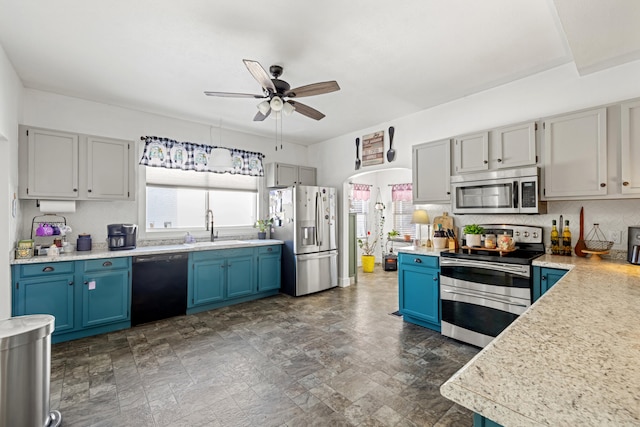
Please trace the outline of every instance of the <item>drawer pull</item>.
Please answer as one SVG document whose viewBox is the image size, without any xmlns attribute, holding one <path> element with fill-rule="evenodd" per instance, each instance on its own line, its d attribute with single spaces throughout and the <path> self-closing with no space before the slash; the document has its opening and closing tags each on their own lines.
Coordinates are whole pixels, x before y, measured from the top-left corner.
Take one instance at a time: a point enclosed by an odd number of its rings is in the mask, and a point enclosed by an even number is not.
<svg viewBox="0 0 640 427">
<path fill-rule="evenodd" d="M 109 267 L 113 265 L 111 261 L 106 261 L 101 265 L 104 267 Z"/>
<path fill-rule="evenodd" d="M 267 250 L 268 252 L 272 252 L 273 250 L 273 248 L 268 248 Z"/>
<path fill-rule="evenodd" d="M 44 267 L 42 271 L 45 272 L 51 272 L 55 270 L 54 267 L 48 266 L 46 267 Z"/>
<path fill-rule="evenodd" d="M 415 257 L 414 262 L 419 264 L 422 263 L 422 260 L 418 258 L 416 258 Z"/>
</svg>

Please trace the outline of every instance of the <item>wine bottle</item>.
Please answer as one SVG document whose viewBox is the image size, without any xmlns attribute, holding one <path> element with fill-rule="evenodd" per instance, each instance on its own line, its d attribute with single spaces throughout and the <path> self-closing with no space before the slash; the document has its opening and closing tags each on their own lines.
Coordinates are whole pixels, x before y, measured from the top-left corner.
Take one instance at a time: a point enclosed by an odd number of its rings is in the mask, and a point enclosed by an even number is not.
<svg viewBox="0 0 640 427">
<path fill-rule="evenodd" d="M 555 255 L 559 255 L 560 253 L 559 239 L 559 235 L 556 224 L 556 220 L 552 220 L 551 241 L 551 253 Z"/>
<path fill-rule="evenodd" d="M 569 227 L 569 220 L 566 220 L 562 235 L 563 247 L 563 254 L 566 256 L 571 256 L 572 252 L 571 239 L 571 233 Z"/>
</svg>

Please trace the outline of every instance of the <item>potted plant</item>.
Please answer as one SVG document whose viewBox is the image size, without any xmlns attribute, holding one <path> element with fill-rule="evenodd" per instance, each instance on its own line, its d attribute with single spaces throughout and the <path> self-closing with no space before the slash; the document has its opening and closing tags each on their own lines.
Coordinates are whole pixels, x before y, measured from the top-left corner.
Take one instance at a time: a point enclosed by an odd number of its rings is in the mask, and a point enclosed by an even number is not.
<svg viewBox="0 0 640 427">
<path fill-rule="evenodd" d="M 377 241 L 377 238 L 374 238 L 372 242 L 369 242 L 369 237 L 371 236 L 371 232 L 369 230 L 365 239 L 358 239 L 358 244 L 362 252 L 361 258 L 362 264 L 363 272 L 373 272 L 375 263 L 375 258 L 374 254 Z"/>
<path fill-rule="evenodd" d="M 258 238 L 261 239 L 266 239 L 266 232 L 269 228 L 273 222 L 273 218 L 270 218 L 266 219 L 258 219 L 254 225 L 254 228 L 258 228 Z"/>
<path fill-rule="evenodd" d="M 393 253 L 393 240 L 399 236 L 399 232 L 394 229 L 393 229 L 387 233 L 387 244 L 391 243 L 390 253 Z"/>
<path fill-rule="evenodd" d="M 469 224 L 464 227 L 463 232 L 465 234 L 466 244 L 467 246 L 472 247 L 477 246 L 481 246 L 481 235 L 485 233 L 484 228 L 476 224 Z"/>
</svg>

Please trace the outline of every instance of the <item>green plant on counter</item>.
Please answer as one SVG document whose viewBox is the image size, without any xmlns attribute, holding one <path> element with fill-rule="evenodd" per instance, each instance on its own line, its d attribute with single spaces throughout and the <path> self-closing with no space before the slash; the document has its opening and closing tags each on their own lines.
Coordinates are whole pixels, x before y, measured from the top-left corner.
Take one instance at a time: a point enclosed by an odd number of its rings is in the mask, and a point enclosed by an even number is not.
<svg viewBox="0 0 640 427">
<path fill-rule="evenodd" d="M 270 226 L 273 222 L 273 218 L 270 218 L 266 219 L 258 219 L 254 225 L 254 228 L 258 228 L 259 232 L 266 232 Z"/>
<path fill-rule="evenodd" d="M 391 240 L 399 236 L 400 235 L 399 232 L 393 229 L 387 233 L 388 237 L 387 236 L 388 240 Z"/>
<path fill-rule="evenodd" d="M 484 228 L 476 224 L 469 224 L 464 227 L 463 232 L 465 234 L 484 234 L 485 232 Z"/>
</svg>

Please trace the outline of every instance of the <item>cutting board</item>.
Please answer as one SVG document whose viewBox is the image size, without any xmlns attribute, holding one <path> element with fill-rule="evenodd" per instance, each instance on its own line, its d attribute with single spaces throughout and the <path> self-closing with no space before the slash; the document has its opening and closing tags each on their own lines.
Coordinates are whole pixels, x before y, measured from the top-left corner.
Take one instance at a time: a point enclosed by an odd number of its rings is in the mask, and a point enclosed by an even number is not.
<svg viewBox="0 0 640 427">
<path fill-rule="evenodd" d="M 448 216 L 448 212 L 443 212 L 442 216 L 436 216 L 433 221 L 433 231 L 438 230 L 438 224 L 442 224 L 441 225 L 442 230 L 452 229 L 456 234 L 456 238 L 457 238 L 457 234 L 453 224 L 453 218 Z"/>
</svg>

